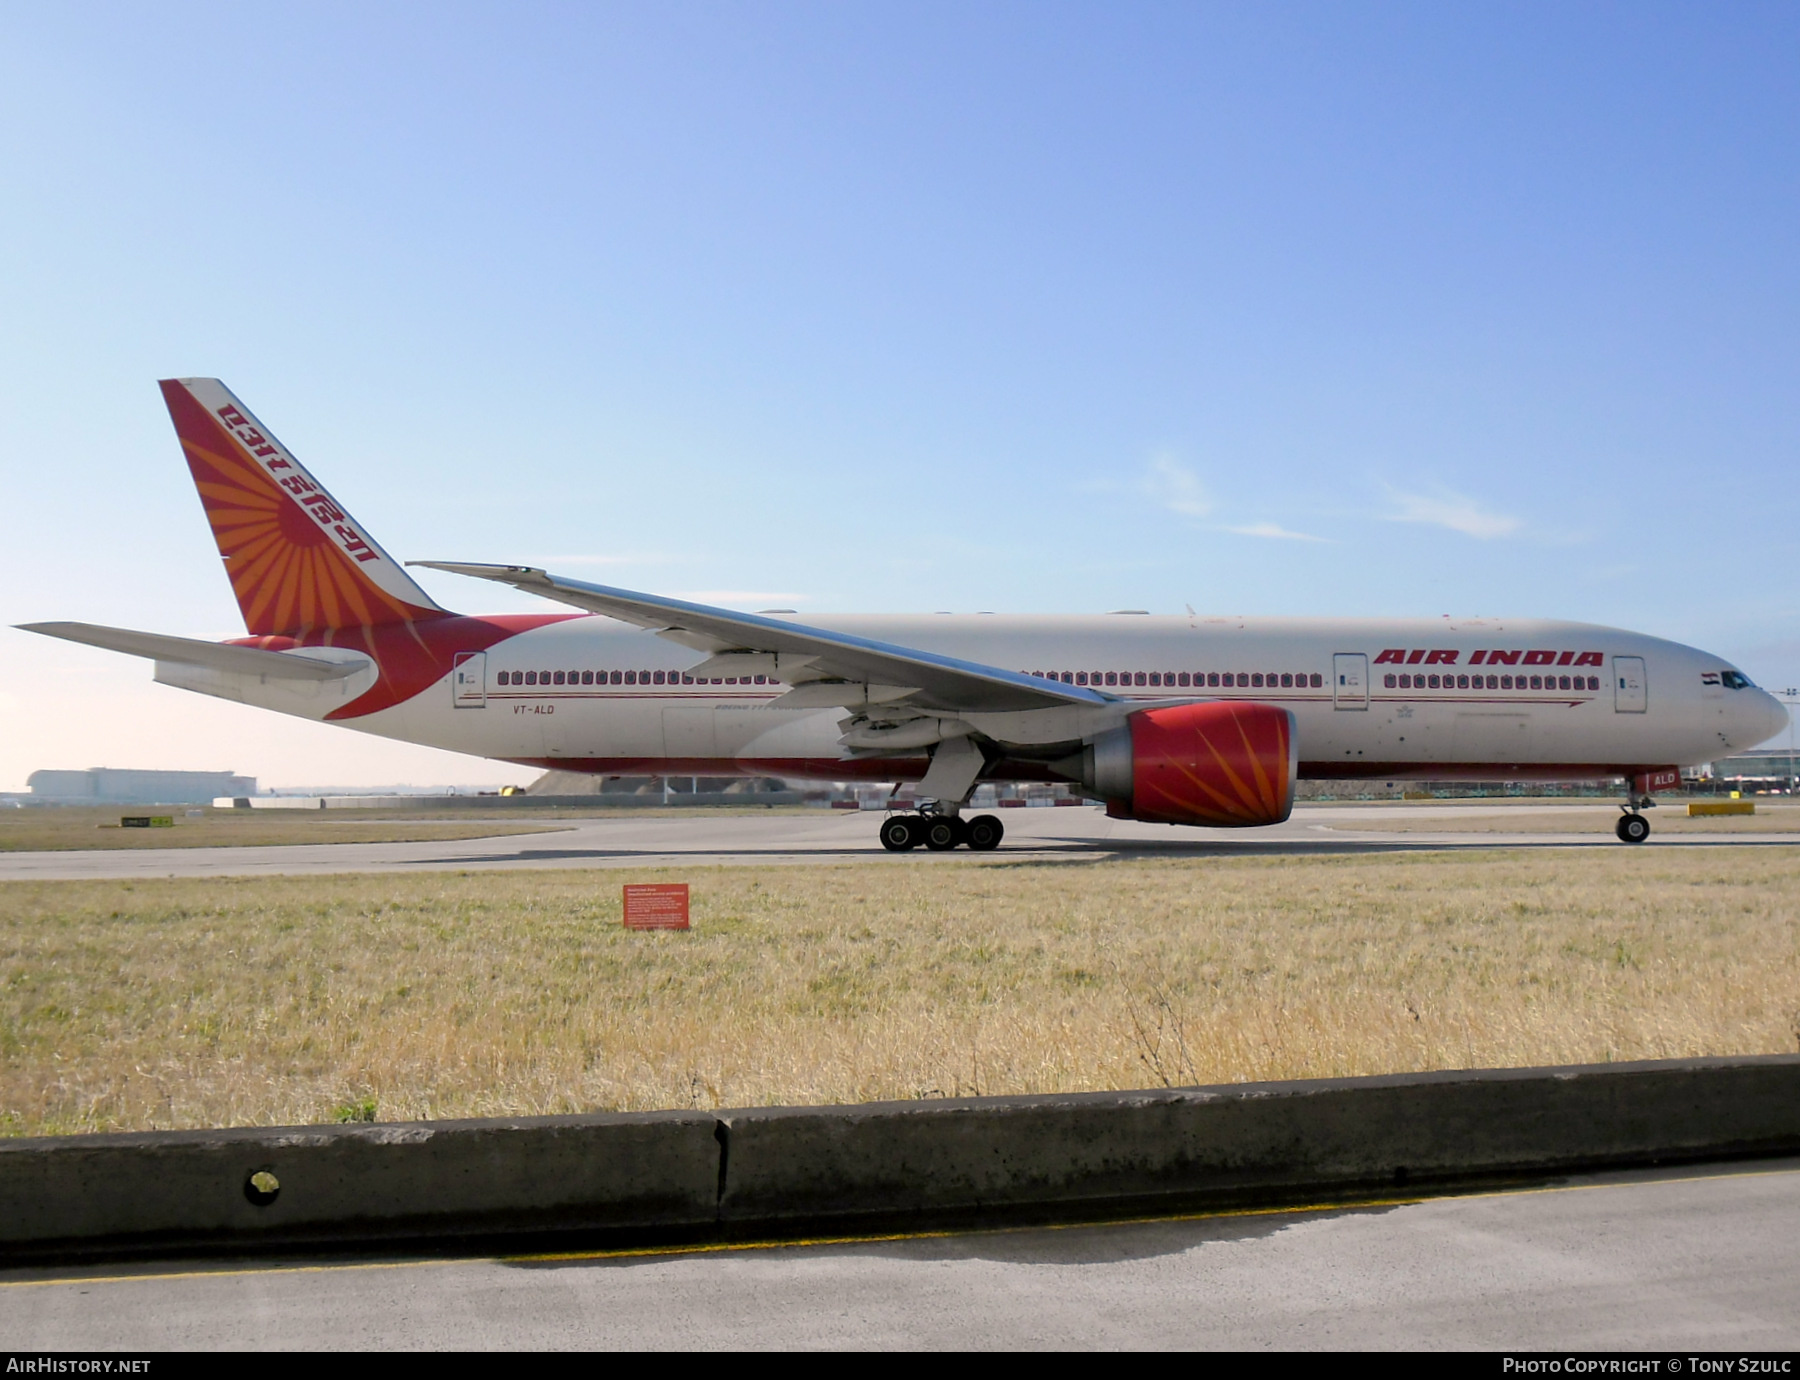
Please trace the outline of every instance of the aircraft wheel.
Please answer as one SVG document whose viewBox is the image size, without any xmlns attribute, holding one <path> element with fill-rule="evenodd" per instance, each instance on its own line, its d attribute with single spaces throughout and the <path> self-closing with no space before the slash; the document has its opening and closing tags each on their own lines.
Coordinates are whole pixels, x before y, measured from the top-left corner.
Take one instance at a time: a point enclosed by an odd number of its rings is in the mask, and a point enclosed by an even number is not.
<svg viewBox="0 0 1800 1380">
<path fill-rule="evenodd" d="M 924 831 L 924 843 L 929 851 L 950 851 L 963 841 L 963 832 L 959 821 L 946 817 L 937 817 L 926 820 Z"/>
<path fill-rule="evenodd" d="M 879 836 L 883 847 L 889 851 L 909 851 L 920 842 L 922 833 L 917 819 L 910 816 L 891 816 L 880 827 Z"/>
<path fill-rule="evenodd" d="M 1643 843 L 1650 835 L 1650 825 L 1643 816 L 1635 813 L 1629 813 L 1622 816 L 1616 826 L 1617 837 L 1622 841 L 1630 843 Z"/>
<path fill-rule="evenodd" d="M 972 851 L 989 851 L 998 847 L 1004 835 L 1004 826 L 997 817 L 990 815 L 980 815 L 967 823 L 967 844 Z"/>
</svg>

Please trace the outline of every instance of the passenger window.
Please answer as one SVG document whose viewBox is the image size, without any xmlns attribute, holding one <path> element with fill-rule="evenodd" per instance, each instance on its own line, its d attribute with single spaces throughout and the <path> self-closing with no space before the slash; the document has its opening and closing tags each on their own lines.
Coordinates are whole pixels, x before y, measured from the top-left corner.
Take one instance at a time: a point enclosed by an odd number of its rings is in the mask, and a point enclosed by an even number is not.
<svg viewBox="0 0 1800 1380">
<path fill-rule="evenodd" d="M 1075 675 L 1075 684 L 1084 686 L 1088 684 L 1088 673 L 1084 672 L 1077 672 Z"/>
<path fill-rule="evenodd" d="M 1190 685 L 1190 673 L 1179 673 L 1179 686 L 1186 687 Z"/>
<path fill-rule="evenodd" d="M 1386 688 L 1395 688 L 1397 684 L 1397 678 L 1395 674 L 1390 673 L 1384 676 L 1384 683 Z"/>
<path fill-rule="evenodd" d="M 1294 678 L 1292 673 L 1282 673 L 1281 678 L 1281 683 L 1282 687 L 1287 688 L 1292 687 L 1294 683 Z"/>
<path fill-rule="evenodd" d="M 1108 671 L 1105 675 L 1105 684 L 1109 686 L 1115 686 L 1117 683 L 1117 673 Z"/>
<path fill-rule="evenodd" d="M 635 685 L 637 682 L 637 672 L 628 670 L 624 674 L 624 684 Z"/>
<path fill-rule="evenodd" d="M 1160 673 L 1152 672 L 1149 675 L 1149 683 L 1153 686 L 1160 686 L 1162 683 L 1162 678 Z"/>
<path fill-rule="evenodd" d="M 611 670 L 609 678 L 609 683 L 613 685 L 620 685 L 623 681 L 623 672 L 616 670 Z"/>
<path fill-rule="evenodd" d="M 1470 682 L 1469 676 L 1465 674 L 1457 676 L 1457 684 L 1458 688 L 1466 689 L 1469 688 Z"/>
<path fill-rule="evenodd" d="M 1136 672 L 1133 678 L 1136 685 L 1144 687 L 1147 683 L 1147 674 L 1143 672 Z"/>
<path fill-rule="evenodd" d="M 1312 688 L 1321 688 L 1323 684 L 1323 678 L 1321 673 L 1312 673 L 1310 676 L 1310 684 Z"/>
<path fill-rule="evenodd" d="M 535 685 L 537 682 L 537 671 L 529 671 L 525 673 L 525 680 L 527 685 Z"/>
<path fill-rule="evenodd" d="M 1513 688 L 1513 677 L 1509 674 L 1500 677 L 1500 689 L 1509 690 Z"/>
<path fill-rule="evenodd" d="M 1259 688 L 1263 686 L 1264 682 L 1264 678 L 1262 673 L 1252 673 L 1251 678 L 1251 684 L 1253 688 Z"/>
</svg>

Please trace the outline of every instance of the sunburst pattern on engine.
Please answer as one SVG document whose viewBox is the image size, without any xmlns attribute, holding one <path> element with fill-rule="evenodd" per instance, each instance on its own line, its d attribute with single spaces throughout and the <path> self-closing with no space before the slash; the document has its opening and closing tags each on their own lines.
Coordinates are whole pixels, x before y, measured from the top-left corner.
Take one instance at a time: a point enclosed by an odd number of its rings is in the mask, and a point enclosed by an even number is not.
<svg viewBox="0 0 1800 1380">
<path fill-rule="evenodd" d="M 1267 825 L 1284 821 L 1291 812 L 1297 769 L 1293 715 L 1273 705 L 1216 702 L 1146 710 L 1129 719 L 1133 759 L 1131 816 L 1146 822 L 1233 827 Z"/>
</svg>

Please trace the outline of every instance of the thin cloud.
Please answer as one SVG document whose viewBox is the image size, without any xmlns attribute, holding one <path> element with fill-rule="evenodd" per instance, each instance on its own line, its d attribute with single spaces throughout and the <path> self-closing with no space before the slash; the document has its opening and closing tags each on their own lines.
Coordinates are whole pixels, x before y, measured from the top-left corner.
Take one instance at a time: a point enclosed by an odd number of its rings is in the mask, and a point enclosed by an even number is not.
<svg viewBox="0 0 1800 1380">
<path fill-rule="evenodd" d="M 1151 458 L 1146 475 L 1140 486 L 1142 492 L 1167 511 L 1188 517 L 1206 517 L 1213 511 L 1214 503 L 1197 476 L 1169 455 L 1162 454 Z"/>
<path fill-rule="evenodd" d="M 664 558 L 656 556 L 609 555 L 591 555 L 575 554 L 543 557 L 545 564 L 568 565 L 609 566 L 651 563 L 658 562 Z"/>
<path fill-rule="evenodd" d="M 1434 496 L 1409 493 L 1390 489 L 1390 495 L 1399 508 L 1386 520 L 1440 526 L 1477 539 L 1486 540 L 1512 535 L 1522 526 L 1519 519 L 1484 508 L 1477 500 L 1446 491 Z"/>
<path fill-rule="evenodd" d="M 1264 522 L 1241 526 L 1228 526 L 1224 530 L 1242 536 L 1268 539 L 1289 540 L 1324 543 L 1331 539 L 1289 530 L 1273 522 Z"/>
<path fill-rule="evenodd" d="M 791 593 L 747 591 L 726 589 L 717 590 L 681 591 L 672 596 L 694 602 L 728 606 L 755 605 L 764 608 L 797 605 L 808 601 L 809 596 Z"/>
</svg>

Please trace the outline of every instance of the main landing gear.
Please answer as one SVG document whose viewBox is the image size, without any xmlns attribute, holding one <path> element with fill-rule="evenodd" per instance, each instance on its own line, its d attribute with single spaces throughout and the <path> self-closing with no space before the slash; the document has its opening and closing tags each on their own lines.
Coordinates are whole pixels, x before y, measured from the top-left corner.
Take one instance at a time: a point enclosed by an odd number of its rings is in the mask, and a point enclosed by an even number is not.
<svg viewBox="0 0 1800 1380">
<path fill-rule="evenodd" d="M 1636 844 L 1647 840 L 1651 832 L 1648 820 L 1641 814 L 1637 812 L 1638 803 L 1634 802 L 1630 805 L 1623 807 L 1624 812 L 1615 827 L 1615 832 L 1620 841 Z"/>
<path fill-rule="evenodd" d="M 994 815 L 980 815 L 968 820 L 950 814 L 922 812 L 916 815 L 903 814 L 890 816 L 882 824 L 879 835 L 883 847 L 889 851 L 908 851 L 921 844 L 930 851 L 943 852 L 964 845 L 974 851 L 990 851 L 998 847 L 1004 835 L 1004 825 Z"/>
</svg>

